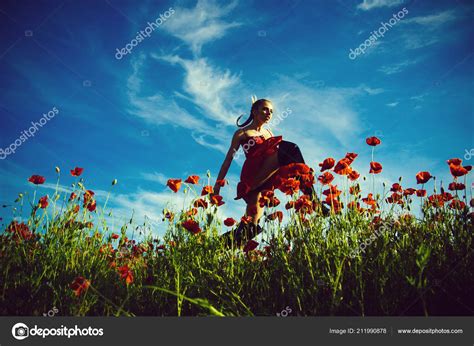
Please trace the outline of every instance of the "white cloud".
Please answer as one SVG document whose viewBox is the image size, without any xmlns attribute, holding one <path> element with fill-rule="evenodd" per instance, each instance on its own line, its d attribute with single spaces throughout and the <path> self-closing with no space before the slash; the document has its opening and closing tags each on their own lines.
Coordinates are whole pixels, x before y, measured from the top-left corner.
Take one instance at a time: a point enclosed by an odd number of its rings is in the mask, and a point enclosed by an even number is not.
<svg viewBox="0 0 474 346">
<path fill-rule="evenodd" d="M 358 5 L 357 8 L 366 11 L 371 10 L 375 8 L 386 7 L 393 7 L 399 5 L 403 3 L 403 0 L 363 0 L 363 2 Z"/>
<path fill-rule="evenodd" d="M 386 105 L 390 107 L 394 107 L 398 105 L 400 103 L 398 102 L 394 102 L 386 104 Z"/>
<path fill-rule="evenodd" d="M 409 24 L 417 24 L 426 27 L 431 28 L 435 28 L 439 26 L 454 20 L 456 19 L 455 11 L 451 10 L 447 10 L 442 12 L 435 14 L 425 16 L 421 16 L 405 19 L 400 22 L 406 25 Z"/>
<path fill-rule="evenodd" d="M 389 65 L 385 65 L 379 68 L 378 71 L 383 73 L 387 75 L 391 75 L 394 74 L 399 73 L 405 69 L 407 67 L 415 64 L 419 62 L 421 59 L 414 59 L 412 60 L 406 60 L 399 63 Z"/>
<path fill-rule="evenodd" d="M 224 18 L 238 5 L 237 1 L 233 1 L 225 6 L 220 6 L 217 2 L 205 0 L 198 0 L 196 6 L 190 9 L 181 7 L 175 7 L 176 14 L 171 18 L 167 22 L 163 29 L 187 44 L 196 55 L 200 54 L 203 45 L 221 38 L 225 35 L 228 30 L 240 26 L 241 23 L 233 21 L 225 21 Z"/>
</svg>

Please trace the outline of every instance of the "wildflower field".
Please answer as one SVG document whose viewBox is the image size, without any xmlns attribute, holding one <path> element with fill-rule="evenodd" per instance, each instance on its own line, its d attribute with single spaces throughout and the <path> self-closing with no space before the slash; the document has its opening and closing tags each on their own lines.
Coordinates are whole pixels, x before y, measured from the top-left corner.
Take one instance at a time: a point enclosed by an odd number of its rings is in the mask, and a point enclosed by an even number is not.
<svg viewBox="0 0 474 346">
<path fill-rule="evenodd" d="M 163 210 L 163 221 L 158 225 L 136 225 L 133 220 L 114 229 L 109 223 L 108 197 L 103 205 L 98 205 L 92 186 L 85 186 L 82 168 L 76 167 L 64 178 L 57 167 L 58 182 L 73 183 L 73 193 L 58 190 L 51 195 L 38 196 L 36 186 L 45 183 L 45 178 L 39 174 L 30 176 L 31 191 L 21 193 L 12 208 L 12 218 L 4 223 L 0 239 L 0 315 L 43 315 L 54 307 L 59 315 L 88 316 L 191 316 L 207 315 L 228 316 L 289 316 L 332 315 L 355 316 L 386 315 L 472 315 L 474 311 L 472 300 L 474 283 L 473 226 L 473 202 L 466 178 L 472 168 L 456 158 L 446 161 L 453 180 L 443 187 L 429 172 L 422 171 L 416 175 L 417 186 L 405 186 L 399 181 L 385 187 L 382 195 L 362 190 L 358 182 L 360 175 L 350 166 L 358 154 L 348 153 L 342 160 L 325 159 L 316 171 L 303 164 L 294 164 L 276 188 L 284 193 L 287 200 L 281 202 L 272 190 L 263 191 L 260 203 L 265 209 L 262 235 L 239 248 L 226 246 L 220 234 L 250 220 L 219 219 L 217 209 L 225 202 L 221 196 L 214 195 L 208 179 L 192 175 L 186 179 L 170 179 L 167 186 L 175 192 L 194 191 L 195 199 L 182 210 Z M 300 192 L 301 184 L 314 185 L 320 201 L 330 208 L 330 215 L 323 217 L 321 205 Z M 370 174 L 380 174 L 383 166 L 371 159 Z M 137 227 L 142 230 L 165 231 L 164 236 L 157 237 L 154 231 L 138 237 Z M 345 179 L 344 189 L 332 184 L 335 175 Z M 381 142 L 377 137 L 365 140 L 374 148 Z M 29 217 L 20 219 L 25 212 Z"/>
</svg>

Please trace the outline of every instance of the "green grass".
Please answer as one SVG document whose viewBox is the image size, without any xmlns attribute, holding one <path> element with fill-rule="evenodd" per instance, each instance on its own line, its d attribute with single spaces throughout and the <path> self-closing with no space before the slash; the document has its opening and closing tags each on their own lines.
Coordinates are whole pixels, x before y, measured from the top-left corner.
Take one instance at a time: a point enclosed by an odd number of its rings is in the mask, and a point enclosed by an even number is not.
<svg viewBox="0 0 474 346">
<path fill-rule="evenodd" d="M 68 201 L 69 196 L 55 192 L 47 209 L 36 209 L 32 200 L 33 211 L 25 223 L 33 235 L 29 240 L 18 235 L 13 226 L 0 237 L 0 315 L 41 315 L 56 307 L 59 315 L 130 316 L 187 316 L 206 315 L 229 316 L 275 316 L 287 307 L 291 308 L 290 316 L 327 315 L 367 316 L 372 315 L 472 315 L 474 310 L 471 298 L 474 285 L 472 215 L 467 207 L 462 210 L 424 205 L 419 217 L 407 216 L 408 208 L 388 204 L 376 223 L 372 213 L 349 210 L 324 218 L 315 213 L 306 216 L 306 221 L 291 208 L 284 227 L 276 221 L 266 221 L 260 247 L 245 254 L 241 249 L 226 249 L 218 235 L 226 228 L 216 216 L 217 207 L 200 208 L 194 218 L 201 226 L 202 232 L 194 235 L 181 227 L 180 223 L 190 217 L 184 214 L 193 206 L 174 212 L 174 218 L 157 226 L 166 233 L 159 239 L 146 235 L 134 243 L 125 237 L 137 228 L 132 219 L 120 229 L 110 229 L 106 222 L 105 209 L 99 207 L 92 213 L 82 206 L 82 200 Z M 69 285 L 79 276 L 84 277 L 91 285 L 77 296 Z M 128 285 L 119 273 L 118 267 L 129 266 L 133 279 Z M 18 211 L 28 204 L 25 195 L 17 200 Z M 79 199 L 85 190 L 82 184 L 76 184 Z M 82 207 L 77 214 L 73 210 L 76 204 Z M 112 232 L 119 234 L 119 239 L 111 239 Z M 362 243 L 366 244 L 365 251 L 359 251 Z"/>
</svg>

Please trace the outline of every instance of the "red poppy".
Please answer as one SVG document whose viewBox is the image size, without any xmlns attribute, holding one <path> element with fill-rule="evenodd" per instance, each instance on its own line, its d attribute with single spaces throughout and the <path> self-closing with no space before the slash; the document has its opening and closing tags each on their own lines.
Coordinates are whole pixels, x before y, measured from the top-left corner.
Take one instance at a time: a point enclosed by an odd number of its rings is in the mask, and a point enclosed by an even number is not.
<svg viewBox="0 0 474 346">
<path fill-rule="evenodd" d="M 169 179 L 168 178 L 167 185 L 172 191 L 176 193 L 180 188 L 182 183 L 182 180 L 180 179 Z"/>
<path fill-rule="evenodd" d="M 19 223 L 15 220 L 10 223 L 6 230 L 7 233 L 11 233 L 14 240 L 29 240 L 33 238 L 34 234 L 29 230 L 28 226 L 24 223 Z"/>
<path fill-rule="evenodd" d="M 330 199 L 329 196 L 328 197 L 324 203 L 331 207 L 331 211 L 337 214 L 338 213 L 342 210 L 343 206 L 343 205 L 339 200 L 335 199 Z"/>
<path fill-rule="evenodd" d="M 209 185 L 205 186 L 204 186 L 201 193 L 201 196 L 209 194 L 212 194 L 213 192 L 213 187 Z"/>
<path fill-rule="evenodd" d="M 190 218 L 182 223 L 182 226 L 187 230 L 194 234 L 200 233 L 201 232 L 201 228 L 200 228 L 198 223 Z"/>
<path fill-rule="evenodd" d="M 119 235 L 114 233 L 113 233 L 111 237 L 113 239 L 118 239 L 119 237 Z"/>
<path fill-rule="evenodd" d="M 361 212 L 363 208 L 360 207 L 360 203 L 355 201 L 352 201 L 348 203 L 347 207 L 350 209 L 351 209 Z"/>
<path fill-rule="evenodd" d="M 452 182 L 451 184 L 450 182 L 448 189 L 452 191 L 460 190 L 464 190 L 465 189 L 465 185 L 462 183 Z"/>
<path fill-rule="evenodd" d="M 259 203 L 260 207 L 266 207 L 264 206 L 270 207 L 274 207 L 280 204 L 280 201 L 274 195 L 274 191 L 272 190 L 262 190 L 261 195 L 259 199 Z"/>
<path fill-rule="evenodd" d="M 223 198 L 223 197 L 219 195 L 212 195 L 210 200 L 211 204 L 215 205 L 220 206 L 224 204 L 226 203 L 222 200 Z"/>
<path fill-rule="evenodd" d="M 381 144 L 381 140 L 378 138 L 374 136 L 372 137 L 370 137 L 366 139 L 366 143 L 371 146 L 376 146 L 380 144 Z"/>
<path fill-rule="evenodd" d="M 74 192 L 72 192 L 69 198 L 69 202 L 70 201 L 74 200 L 77 196 Z"/>
<path fill-rule="evenodd" d="M 418 189 L 417 191 L 416 189 L 416 195 L 419 197 L 425 197 L 427 194 L 426 190 L 422 189 Z"/>
<path fill-rule="evenodd" d="M 464 166 L 458 165 L 450 164 L 449 168 L 451 173 L 454 177 L 458 177 L 466 175 L 469 172 L 470 168 L 468 171 L 467 167 L 462 167 Z"/>
<path fill-rule="evenodd" d="M 338 161 L 338 162 L 334 168 L 334 172 L 337 174 L 342 175 L 346 175 L 351 173 L 352 171 L 352 167 L 351 169 L 350 165 L 352 162 L 350 158 L 345 157 L 345 158 L 342 159 Z"/>
<path fill-rule="evenodd" d="M 295 202 L 294 207 L 296 211 L 302 214 L 311 214 L 314 210 L 314 206 L 309 196 L 305 195 L 301 195 Z"/>
<path fill-rule="evenodd" d="M 443 207 L 445 202 L 445 200 L 442 194 L 434 194 L 430 196 L 429 195 L 427 203 L 430 204 L 435 207 Z"/>
<path fill-rule="evenodd" d="M 251 240 L 244 246 L 243 251 L 246 253 L 255 249 L 259 244 L 259 243 L 253 240 Z"/>
<path fill-rule="evenodd" d="M 72 170 L 70 170 L 71 175 L 74 176 L 78 177 L 79 176 L 82 174 L 84 169 L 79 167 L 76 167 Z"/>
<path fill-rule="evenodd" d="M 357 180 L 360 176 L 360 174 L 356 171 L 354 170 L 346 176 L 351 180 L 352 181 L 353 181 Z"/>
<path fill-rule="evenodd" d="M 450 165 L 460 166 L 462 164 L 462 160 L 458 158 L 455 158 L 447 160 L 447 164 Z"/>
<path fill-rule="evenodd" d="M 321 184 L 326 185 L 330 184 L 333 181 L 334 177 L 330 172 L 324 172 L 323 174 L 318 177 L 318 180 Z"/>
<path fill-rule="evenodd" d="M 194 202 L 194 207 L 199 207 L 204 208 L 204 209 L 208 207 L 208 205 L 207 201 L 202 198 L 199 199 Z"/>
<path fill-rule="evenodd" d="M 279 187 L 280 190 L 287 195 L 292 195 L 299 190 L 300 185 L 300 181 L 294 178 L 290 178 L 286 179 L 283 179 Z"/>
<path fill-rule="evenodd" d="M 192 208 L 184 214 L 187 216 L 193 216 L 197 214 L 198 212 L 199 211 L 195 208 Z"/>
<path fill-rule="evenodd" d="M 290 201 L 286 203 L 285 208 L 287 210 L 288 210 L 295 207 L 295 203 L 294 201 Z"/>
<path fill-rule="evenodd" d="M 273 213 L 268 215 L 267 218 L 269 220 L 273 220 L 271 221 L 278 219 L 281 224 L 283 218 L 283 214 L 282 211 L 277 211 Z"/>
<path fill-rule="evenodd" d="M 80 296 L 83 292 L 87 290 L 90 284 L 90 282 L 83 277 L 81 276 L 79 276 L 75 278 L 75 279 L 70 285 L 70 287 L 74 292 L 76 296 L 76 297 Z"/>
<path fill-rule="evenodd" d="M 403 193 L 404 196 L 411 195 L 413 195 L 416 191 L 416 189 L 412 188 L 408 188 L 404 190 Z"/>
<path fill-rule="evenodd" d="M 395 192 L 402 192 L 403 190 L 400 184 L 398 183 L 394 183 L 391 188 L 390 191 Z"/>
<path fill-rule="evenodd" d="M 319 165 L 321 168 L 321 172 L 328 170 L 334 167 L 335 163 L 335 159 L 333 158 L 327 158 L 321 163 L 319 163 Z"/>
<path fill-rule="evenodd" d="M 376 200 L 373 199 L 373 194 L 371 193 L 370 192 L 366 198 L 362 198 L 362 201 L 368 205 L 372 206 L 373 208 L 377 206 L 377 204 Z"/>
<path fill-rule="evenodd" d="M 429 181 L 432 177 L 430 173 L 425 171 L 421 172 L 418 172 L 416 176 L 417 184 L 424 184 Z"/>
<path fill-rule="evenodd" d="M 84 206 L 88 205 L 87 204 L 92 198 L 95 194 L 92 190 L 87 190 L 84 192 L 83 199 Z"/>
<path fill-rule="evenodd" d="M 48 196 L 44 196 L 39 199 L 39 204 L 40 208 L 45 209 L 48 205 L 49 204 L 48 200 Z"/>
<path fill-rule="evenodd" d="M 378 174 L 382 172 L 382 165 L 380 163 L 376 162 L 370 162 L 370 169 L 369 173 L 371 173 Z"/>
<path fill-rule="evenodd" d="M 402 195 L 395 192 L 385 200 L 389 203 L 402 204 L 403 204 L 402 197 Z"/>
<path fill-rule="evenodd" d="M 37 175 L 33 175 L 27 180 L 30 182 L 36 185 L 39 185 L 44 183 L 45 182 L 45 178 L 42 176 Z"/>
<path fill-rule="evenodd" d="M 236 222 L 236 220 L 230 217 L 226 218 L 224 221 L 224 225 L 229 226 L 227 227 L 232 227 Z"/>
<path fill-rule="evenodd" d="M 75 213 L 78 213 L 80 209 L 80 206 L 79 205 L 75 205 L 73 209 L 74 214 Z"/>
<path fill-rule="evenodd" d="M 464 202 L 457 199 L 453 199 L 450 204 L 450 208 L 459 210 L 463 210 L 466 206 L 466 204 Z"/>
<path fill-rule="evenodd" d="M 188 177 L 185 181 L 185 183 L 192 184 L 198 184 L 200 177 L 196 175 L 192 175 Z"/>
<path fill-rule="evenodd" d="M 355 159 L 358 155 L 359 154 L 353 153 L 346 153 L 345 158 L 346 159 L 348 160 L 349 164 L 352 164 Z"/>
<path fill-rule="evenodd" d="M 93 200 L 89 203 L 88 202 L 87 209 L 91 212 L 92 212 L 96 210 L 96 202 L 97 201 Z"/>
<path fill-rule="evenodd" d="M 127 285 L 131 284 L 134 280 L 133 272 L 131 270 L 128 266 L 129 265 L 125 265 L 117 268 L 121 278 L 124 279 Z"/>
<path fill-rule="evenodd" d="M 335 186 L 330 186 L 330 188 L 323 191 L 322 193 L 328 197 L 330 198 L 334 198 L 338 197 L 341 193 L 343 191 L 341 191 L 337 189 L 337 185 L 333 185 Z"/>
<path fill-rule="evenodd" d="M 225 179 L 218 179 L 217 181 L 216 179 L 216 184 L 221 187 L 223 187 L 227 182 L 227 180 Z"/>
</svg>

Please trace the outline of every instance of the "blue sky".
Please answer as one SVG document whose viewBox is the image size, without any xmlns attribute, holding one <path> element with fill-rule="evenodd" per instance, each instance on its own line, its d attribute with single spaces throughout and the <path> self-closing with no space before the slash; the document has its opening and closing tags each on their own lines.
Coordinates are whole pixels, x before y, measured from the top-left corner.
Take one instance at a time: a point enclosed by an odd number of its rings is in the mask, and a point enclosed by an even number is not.
<svg viewBox="0 0 474 346">
<path fill-rule="evenodd" d="M 273 100 L 276 116 L 289 107 L 291 114 L 272 128 L 274 133 L 299 144 L 310 166 L 316 167 L 326 157 L 342 158 L 346 152 L 357 152 L 359 156 L 352 166 L 368 177 L 371 148 L 364 143 L 367 136 L 378 135 L 383 143 L 376 148 L 375 160 L 383 164 L 384 171 L 375 178 L 377 186 L 394 183 L 403 175 L 403 187 L 416 187 L 415 173 L 426 170 L 447 183 L 451 181 L 446 160 L 457 156 L 470 164 L 463 156 L 474 147 L 473 124 L 473 5 L 468 1 L 413 1 L 391 0 L 317 1 L 135 1 L 99 0 L 82 2 L 68 1 L 3 2 L 0 6 L 0 118 L 0 148 L 5 149 L 45 113 L 56 107 L 60 112 L 0 163 L 0 203 L 10 205 L 19 192 L 32 191 L 26 180 L 32 174 L 44 175 L 48 181 L 38 193 L 51 195 L 56 182 L 55 165 L 62 168 L 61 186 L 66 190 L 74 180 L 67 172 L 75 166 L 83 167 L 87 187 L 97 192 L 102 201 L 113 179 L 118 179 L 109 203 L 117 217 L 129 218 L 134 209 L 137 220 L 147 217 L 157 220 L 165 203 L 181 205 L 183 194 L 172 194 L 165 186 L 167 178 L 185 178 L 191 174 L 216 176 L 235 130 L 235 118 L 242 113 L 248 114 L 251 94 Z M 233 163 L 228 175 L 230 185 L 221 190 L 225 202 L 220 215 L 238 218 L 244 211 L 244 203 L 233 201 L 242 163 L 241 158 Z M 171 7 L 174 12 L 119 61 L 114 54 Z M 408 12 L 354 60 L 349 58 L 350 49 L 355 49 L 403 8 Z M 11 207 L 0 208 L 0 217 L 11 218 Z"/>
</svg>

